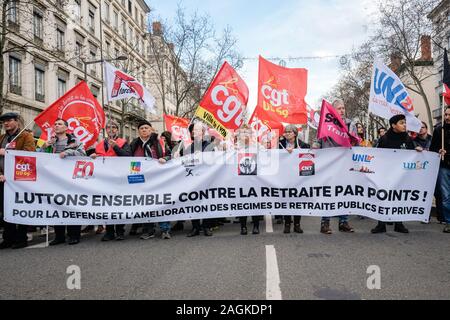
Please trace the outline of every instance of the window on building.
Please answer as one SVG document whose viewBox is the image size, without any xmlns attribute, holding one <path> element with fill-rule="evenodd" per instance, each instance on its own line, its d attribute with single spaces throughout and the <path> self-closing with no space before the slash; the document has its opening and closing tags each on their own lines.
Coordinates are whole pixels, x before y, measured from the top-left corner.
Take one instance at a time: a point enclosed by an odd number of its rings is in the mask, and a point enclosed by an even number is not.
<svg viewBox="0 0 450 320">
<path fill-rule="evenodd" d="M 119 27 L 118 28 L 119 24 L 119 17 L 117 12 L 115 11 L 114 10 L 113 17 L 113 26 L 117 31 Z"/>
<path fill-rule="evenodd" d="M 82 58 L 83 46 L 81 42 L 77 41 L 76 40 L 75 47 L 75 53 L 77 65 L 79 68 L 83 67 Z"/>
<path fill-rule="evenodd" d="M 94 85 L 91 86 L 91 91 L 93 95 L 97 100 L 98 98 L 100 90 L 99 87 L 98 87 Z"/>
<path fill-rule="evenodd" d="M 34 36 L 40 39 L 43 39 L 43 17 L 41 13 L 34 10 L 33 21 Z"/>
<path fill-rule="evenodd" d="M 74 12 L 73 12 L 76 19 L 76 20 L 80 21 L 81 19 L 81 0 L 75 0 L 74 3 L 75 1 L 74 5 L 75 4 L 74 8 Z"/>
<path fill-rule="evenodd" d="M 10 56 L 9 61 L 9 77 L 10 91 L 17 94 L 21 94 L 21 61 L 19 58 L 13 57 Z"/>
<path fill-rule="evenodd" d="M 104 9 L 104 18 L 106 22 L 107 20 L 107 23 L 110 23 L 110 7 L 109 3 L 105 2 L 103 9 Z"/>
<path fill-rule="evenodd" d="M 18 1 L 14 0 L 9 2 L 8 11 L 8 21 L 13 23 L 18 24 Z"/>
<path fill-rule="evenodd" d="M 88 26 L 91 32 L 94 32 L 95 30 L 95 12 L 91 9 L 90 8 L 89 13 Z"/>
<path fill-rule="evenodd" d="M 64 51 L 65 45 L 65 33 L 63 29 L 57 28 L 57 49 L 60 51 Z"/>
<path fill-rule="evenodd" d="M 126 22 L 123 16 L 122 17 L 122 35 L 125 39 L 126 41 L 127 37 L 127 29 Z"/>
<path fill-rule="evenodd" d="M 90 57 L 91 61 L 92 61 L 96 60 L 97 50 L 96 48 L 91 48 L 90 53 Z M 96 64 L 91 64 L 91 74 L 95 76 L 97 73 L 97 68 Z"/>
<path fill-rule="evenodd" d="M 111 43 L 107 40 L 105 41 L 106 45 L 106 56 L 110 57 L 111 49 Z"/>
<path fill-rule="evenodd" d="M 65 94 L 66 92 L 66 79 L 59 76 L 58 77 L 57 93 L 58 97 L 59 98 Z"/>
<path fill-rule="evenodd" d="M 116 58 L 120 56 L 119 50 L 120 49 L 116 48 L 115 48 L 114 52 L 115 50 L 115 54 L 114 58 Z"/>
<path fill-rule="evenodd" d="M 128 31 L 128 38 L 132 43 L 133 39 L 133 28 L 132 30 L 131 26 L 129 26 Z"/>
<path fill-rule="evenodd" d="M 36 65 L 35 66 L 35 100 L 42 102 L 45 102 L 45 71 L 44 67 Z"/>
<path fill-rule="evenodd" d="M 128 0 L 128 11 L 131 16 L 132 16 L 132 1 L 130 0 Z"/>
</svg>

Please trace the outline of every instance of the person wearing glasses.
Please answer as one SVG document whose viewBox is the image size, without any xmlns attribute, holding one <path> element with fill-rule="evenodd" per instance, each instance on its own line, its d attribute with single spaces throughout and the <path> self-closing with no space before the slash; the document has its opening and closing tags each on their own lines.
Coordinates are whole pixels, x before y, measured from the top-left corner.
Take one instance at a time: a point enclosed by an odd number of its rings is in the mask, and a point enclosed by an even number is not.
<svg viewBox="0 0 450 320">
<path fill-rule="evenodd" d="M 127 141 L 127 140 L 119 137 L 119 127 L 117 122 L 110 120 L 107 124 L 106 129 L 107 137 L 99 142 L 96 146 L 95 152 L 90 155 L 91 159 L 96 159 L 98 157 L 131 157 L 132 155 L 130 146 Z M 118 240 L 119 241 L 124 240 L 125 225 L 106 225 L 106 234 L 102 237 L 102 241 Z"/>
</svg>

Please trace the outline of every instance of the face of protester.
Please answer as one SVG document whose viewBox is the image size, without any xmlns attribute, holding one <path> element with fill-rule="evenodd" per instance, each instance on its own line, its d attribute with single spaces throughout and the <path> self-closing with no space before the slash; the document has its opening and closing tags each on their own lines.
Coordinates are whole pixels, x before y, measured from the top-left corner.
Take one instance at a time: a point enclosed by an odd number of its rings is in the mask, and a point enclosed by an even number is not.
<svg viewBox="0 0 450 320">
<path fill-rule="evenodd" d="M 394 132 L 399 133 L 403 133 L 407 131 L 406 128 L 406 120 L 401 120 L 397 122 L 398 123 L 392 125 Z"/>
<path fill-rule="evenodd" d="M 154 132 L 154 130 L 151 126 L 147 125 L 144 125 L 140 127 L 138 131 L 139 131 L 139 135 L 142 140 L 146 140 L 149 139 L 150 135 Z"/>
<path fill-rule="evenodd" d="M 5 131 L 14 133 L 18 128 L 19 126 L 19 122 L 15 119 L 5 119 L 7 120 L 3 120 L 3 124 Z"/>
<path fill-rule="evenodd" d="M 426 135 L 428 134 L 428 130 L 426 126 L 425 126 L 423 123 L 419 132 L 419 135 Z"/>
<path fill-rule="evenodd" d="M 54 124 L 54 130 L 55 134 L 62 134 L 66 133 L 67 129 L 68 129 L 65 123 L 61 120 L 57 120 Z"/>
<path fill-rule="evenodd" d="M 445 122 L 446 124 L 450 124 L 450 110 L 448 107 L 447 110 L 445 112 Z"/>
<path fill-rule="evenodd" d="M 364 129 L 362 125 L 357 125 L 357 133 L 361 135 L 364 133 Z"/>
<path fill-rule="evenodd" d="M 384 129 L 380 129 L 379 132 L 379 136 L 380 138 L 384 136 L 386 132 L 386 130 Z"/>
<path fill-rule="evenodd" d="M 204 126 L 200 125 L 195 124 L 193 130 L 193 134 L 194 140 L 200 141 L 203 140 L 204 132 L 203 127 Z"/>
<path fill-rule="evenodd" d="M 294 131 L 290 130 L 286 130 L 284 135 L 286 139 L 286 140 L 291 141 L 295 140 L 296 136 Z"/>
<path fill-rule="evenodd" d="M 335 108 L 338 114 L 343 118 L 345 117 L 345 110 L 346 112 L 345 105 L 340 103 L 336 105 Z"/>
<path fill-rule="evenodd" d="M 118 128 L 115 124 L 110 124 L 106 127 L 106 131 L 109 138 L 113 138 L 117 137 L 119 129 Z"/>
</svg>

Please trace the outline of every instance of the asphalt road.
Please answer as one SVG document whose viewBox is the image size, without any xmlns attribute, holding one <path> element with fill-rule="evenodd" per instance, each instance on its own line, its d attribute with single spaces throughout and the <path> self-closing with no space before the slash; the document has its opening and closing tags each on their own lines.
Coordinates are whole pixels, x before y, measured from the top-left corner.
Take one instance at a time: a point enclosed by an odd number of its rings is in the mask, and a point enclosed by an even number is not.
<svg viewBox="0 0 450 320">
<path fill-rule="evenodd" d="M 305 234 L 282 234 L 283 225 L 273 224 L 273 233 L 267 233 L 263 222 L 260 235 L 240 236 L 239 224 L 227 224 L 214 233 L 213 237 L 199 236 L 191 239 L 186 237 L 187 231 L 175 232 L 171 240 L 153 239 L 146 241 L 132 236 L 121 242 L 100 242 L 101 235 L 84 235 L 81 243 L 75 246 L 62 245 L 46 248 L 34 240 L 30 248 L 18 250 L 0 250 L 0 299 L 135 299 L 266 300 L 275 280 L 279 278 L 279 286 L 275 288 L 283 300 L 308 299 L 450 299 L 450 235 L 442 233 L 443 226 L 436 223 L 433 217 L 432 224 L 406 223 L 412 233 L 407 235 L 395 233 L 389 225 L 387 234 L 373 235 L 369 233 L 375 222 L 352 217 L 350 222 L 356 229 L 355 234 L 342 234 L 337 231 L 337 219 L 332 220 L 333 235 L 323 235 L 319 233 L 320 220 L 316 218 L 304 218 L 302 224 Z M 69 290 L 67 286 L 67 268 L 72 265 L 79 266 L 81 274 L 80 281 L 81 289 Z M 367 283 L 369 266 L 378 266 L 381 274 L 380 289 L 368 290 Z M 267 246 L 273 246 L 276 256 L 275 265 L 268 261 Z"/>
</svg>

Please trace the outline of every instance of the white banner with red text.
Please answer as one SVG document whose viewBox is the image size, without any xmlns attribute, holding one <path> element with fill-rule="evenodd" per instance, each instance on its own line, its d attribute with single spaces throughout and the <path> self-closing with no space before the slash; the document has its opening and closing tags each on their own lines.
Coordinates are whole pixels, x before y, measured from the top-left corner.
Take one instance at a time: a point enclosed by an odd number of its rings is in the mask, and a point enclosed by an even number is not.
<svg viewBox="0 0 450 320">
<path fill-rule="evenodd" d="M 5 220 L 12 223 L 31 225 L 79 225 L 124 224 L 257 215 L 291 215 L 316 216 L 359 215 L 382 221 L 428 221 L 439 167 L 439 157 L 436 153 L 399 150 L 356 148 L 313 150 L 297 150 L 290 154 L 284 150 L 217 152 L 196 153 L 161 164 L 152 159 L 118 157 L 90 159 L 77 157 L 62 159 L 52 154 L 8 151 L 5 160 Z"/>
</svg>

